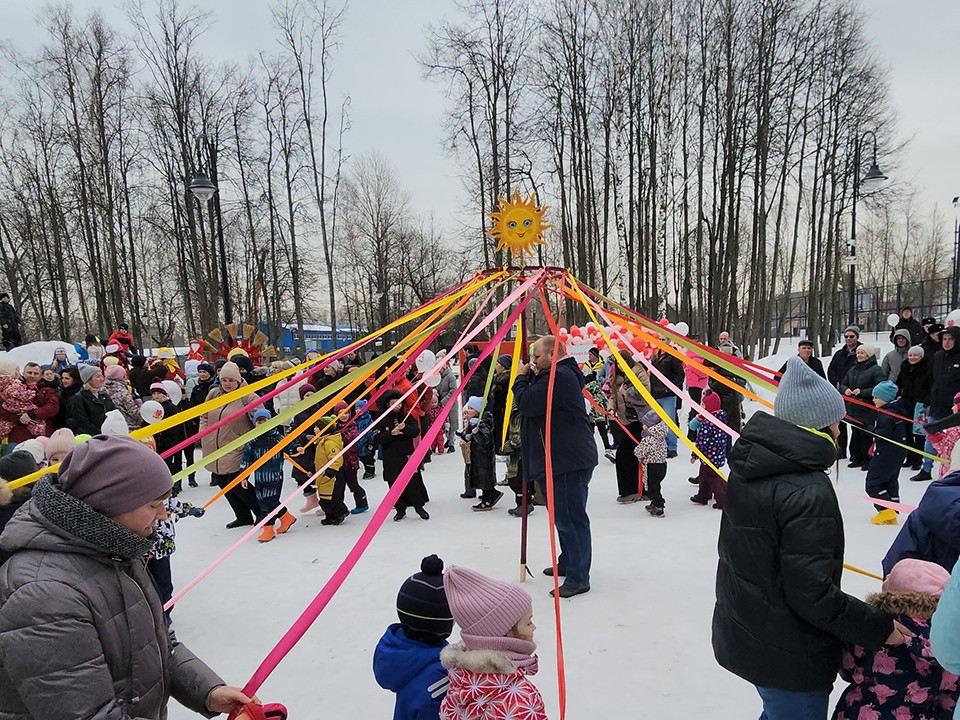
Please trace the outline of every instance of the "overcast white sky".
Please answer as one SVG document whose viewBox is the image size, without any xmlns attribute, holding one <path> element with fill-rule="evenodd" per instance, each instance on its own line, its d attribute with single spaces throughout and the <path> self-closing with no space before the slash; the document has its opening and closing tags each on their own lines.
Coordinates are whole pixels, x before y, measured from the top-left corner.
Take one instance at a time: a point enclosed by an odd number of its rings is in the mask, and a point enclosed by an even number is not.
<svg viewBox="0 0 960 720">
<path fill-rule="evenodd" d="M 422 214 L 434 209 L 441 224 L 451 229 L 463 194 L 455 162 L 441 147 L 443 117 L 446 101 L 442 85 L 424 80 L 414 55 L 425 48 L 425 26 L 456 12 L 451 0 L 351 0 L 343 29 L 343 45 L 335 60 L 334 88 L 337 97 L 350 93 L 352 129 L 346 141 L 350 155 L 377 149 L 396 166 L 402 186 L 409 191 L 413 208 Z M 960 83 L 956 80 L 958 47 L 954 36 L 960 26 L 960 3 L 956 0 L 866 0 L 864 6 L 870 14 L 869 28 L 878 52 L 891 71 L 891 97 L 900 114 L 899 137 L 913 139 L 898 172 L 922 191 L 922 198 L 930 207 L 936 202 L 953 222 L 952 198 L 960 194 L 958 163 L 960 159 Z M 204 39 L 204 51 L 213 58 L 228 58 L 242 64 L 254 53 L 273 44 L 267 0 L 198 0 L 197 5 L 213 13 L 214 23 Z M 41 36 L 35 21 L 41 2 L 3 0 L 1 37 L 26 50 Z M 70 3 L 80 16 L 99 6 L 110 21 L 125 26 L 120 2 L 108 0 L 74 0 Z"/>
</svg>

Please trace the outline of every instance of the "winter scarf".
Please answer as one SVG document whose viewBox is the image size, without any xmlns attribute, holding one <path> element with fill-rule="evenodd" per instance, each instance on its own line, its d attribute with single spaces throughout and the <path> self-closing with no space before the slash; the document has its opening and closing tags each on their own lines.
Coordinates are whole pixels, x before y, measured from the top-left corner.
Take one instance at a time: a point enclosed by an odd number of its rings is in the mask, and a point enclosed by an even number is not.
<svg viewBox="0 0 960 720">
<path fill-rule="evenodd" d="M 47 523 L 50 530 L 59 535 L 74 538 L 103 550 L 112 556 L 133 560 L 144 556 L 151 551 L 158 536 L 142 537 L 125 528 L 78 499 L 63 491 L 56 482 L 56 475 L 48 474 L 38 481 L 33 490 L 32 501 L 36 509 Z"/>
<path fill-rule="evenodd" d="M 528 675 L 536 674 L 538 667 L 538 659 L 535 654 L 537 646 L 534 642 L 512 637 L 488 637 L 471 635 L 461 632 L 461 639 L 464 647 L 469 650 L 478 651 L 490 651 L 501 654 L 510 660 L 517 669 L 523 668 Z"/>
</svg>

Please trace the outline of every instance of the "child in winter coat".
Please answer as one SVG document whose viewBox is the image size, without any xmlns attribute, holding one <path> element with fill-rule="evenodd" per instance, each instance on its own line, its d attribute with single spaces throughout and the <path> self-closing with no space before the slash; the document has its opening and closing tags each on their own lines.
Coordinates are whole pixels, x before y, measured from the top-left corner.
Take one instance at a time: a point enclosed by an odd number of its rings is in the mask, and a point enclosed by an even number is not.
<svg viewBox="0 0 960 720">
<path fill-rule="evenodd" d="M 365 400 L 361 400 L 356 404 L 355 421 L 357 430 L 361 437 L 357 445 L 358 457 L 364 468 L 363 480 L 375 478 L 375 465 L 376 461 L 372 439 L 373 433 L 369 429 L 372 423 L 372 418 L 367 407 L 369 403 Z"/>
<path fill-rule="evenodd" d="M 475 499 L 477 492 L 472 483 L 472 475 L 470 446 L 468 434 L 470 430 L 478 424 L 483 402 L 481 398 L 473 396 L 464 404 L 462 426 L 456 434 L 460 439 L 461 454 L 464 460 L 464 479 L 465 491 L 459 496 L 464 499 Z M 474 403 L 471 408 L 470 401 Z"/>
<path fill-rule="evenodd" d="M 344 457 L 341 453 L 344 443 L 337 424 L 337 418 L 333 415 L 322 417 L 318 423 L 319 434 L 316 439 L 316 448 L 314 458 L 314 467 L 318 471 L 324 468 L 323 473 L 316 481 L 317 492 L 319 504 L 325 515 L 321 525 L 341 525 L 350 513 L 343 500 L 346 482 L 343 472 Z"/>
<path fill-rule="evenodd" d="M 518 407 L 516 403 L 512 408 L 505 442 L 503 448 L 507 455 L 507 468 L 505 476 L 510 489 L 515 493 L 516 505 L 507 512 L 513 517 L 523 517 L 524 493 L 526 493 L 526 511 L 527 515 L 533 512 L 535 491 L 534 483 L 525 481 L 521 459 L 521 420 Z"/>
<path fill-rule="evenodd" d="M 373 669 L 378 685 L 397 694 L 393 720 L 433 720 L 439 718 L 440 707 L 449 683 L 446 671 L 440 661 L 440 655 L 453 628 L 453 619 L 443 587 L 443 561 L 435 554 L 422 559 L 421 571 L 408 578 L 401 586 L 396 601 L 399 622 L 389 626 L 377 645 L 373 661 Z"/>
<path fill-rule="evenodd" d="M 936 564 L 914 559 L 898 561 L 884 582 L 880 593 L 866 596 L 867 603 L 897 617 L 898 621 L 915 635 L 902 645 L 885 645 L 875 652 L 859 646 L 848 647 L 843 652 L 840 672 L 841 678 L 850 684 L 840 697 L 832 720 L 904 719 L 950 720 L 956 704 L 959 678 L 942 667 L 931 650 L 931 619 L 950 576 L 948 572 Z"/>
<path fill-rule="evenodd" d="M 355 507 L 350 514 L 360 514 L 367 511 L 369 507 L 365 490 L 358 481 L 358 471 L 360 464 L 357 448 L 358 442 L 347 449 L 343 457 L 343 464 L 341 469 L 344 475 L 345 483 L 353 495 L 355 503 Z M 340 400 L 335 407 L 338 428 L 345 447 L 358 437 L 358 431 L 350 409 L 346 402 Z"/>
<path fill-rule="evenodd" d="M 440 720 L 456 720 L 460 718 L 482 718 L 486 720 L 509 720 L 517 717 L 532 720 L 547 720 L 541 694 L 527 677 L 537 672 L 538 662 L 535 652 L 532 600 L 529 594 L 518 585 L 496 581 L 469 569 L 450 566 L 444 576 L 444 588 L 453 617 L 461 631 L 461 641 L 444 649 L 439 656 L 448 673 L 450 684 L 440 709 Z"/>
<path fill-rule="evenodd" d="M 649 410 L 641 419 L 643 429 L 637 446 L 633 452 L 643 466 L 643 476 L 645 483 L 645 495 L 650 501 L 646 508 L 652 517 L 664 517 L 665 501 L 662 494 L 661 486 L 667 470 L 667 425 L 654 410 Z"/>
<path fill-rule="evenodd" d="M 408 417 L 398 391 L 392 389 L 384 392 L 378 403 L 383 410 L 382 418 L 373 439 L 374 445 L 381 448 L 384 479 L 391 488 L 414 451 L 413 439 L 419 435 L 419 424 L 412 416 Z M 412 476 L 394 506 L 395 510 L 394 522 L 405 519 L 407 508 L 412 507 L 422 519 L 426 520 L 430 517 L 424 506 L 428 498 L 421 474 L 418 470 Z"/>
<path fill-rule="evenodd" d="M 161 601 L 164 605 L 173 597 L 173 586 L 170 559 L 176 548 L 176 532 L 175 525 L 178 520 L 187 516 L 202 517 L 205 511 L 201 508 L 195 507 L 190 503 L 184 502 L 174 497 L 169 497 L 164 502 L 167 518 L 155 524 L 155 531 L 157 539 L 153 549 L 148 558 L 147 567 L 157 586 Z M 164 613 L 167 623 L 171 621 L 169 610 Z"/>
<path fill-rule="evenodd" d="M 953 425 L 937 432 L 928 431 L 928 438 L 936 451 L 938 456 L 950 462 L 946 463 L 939 463 L 939 474 L 937 478 L 941 479 L 953 470 L 960 468 L 960 462 L 954 464 L 953 455 L 960 439 L 960 425 Z M 954 397 L 952 411 L 956 414 L 960 413 L 960 392 Z"/>
<path fill-rule="evenodd" d="M 315 451 L 309 448 L 317 431 L 316 426 L 309 426 L 289 444 L 289 456 L 293 465 L 292 476 L 294 480 L 301 488 L 306 502 L 299 512 L 303 514 L 314 512 L 319 516 L 323 516 L 323 511 L 319 509 L 319 503 L 314 482 L 308 482 L 315 472 L 313 464 Z M 315 409 L 311 407 L 298 412 L 292 421 L 290 431 L 299 427 L 313 415 Z M 300 386 L 299 391 L 299 396 L 302 401 L 316 393 L 316 388 L 311 384 L 307 383 Z"/>
<path fill-rule="evenodd" d="M 711 463 L 718 469 L 725 464 L 730 444 L 729 436 L 719 427 L 704 416 L 698 415 L 692 423 L 696 428 L 696 446 Z M 712 497 L 714 501 L 713 508 L 723 510 L 726 491 L 726 483 L 723 478 L 702 460 L 698 476 L 698 492 L 689 499 L 695 504 L 706 506 Z M 727 414 L 722 408 L 721 396 L 715 392 L 709 391 L 702 396 L 701 405 L 715 417 L 720 423 L 727 424 Z M 698 460 L 697 455 L 691 455 L 691 464 Z"/>
<path fill-rule="evenodd" d="M 504 493 L 496 489 L 495 450 L 496 446 L 493 413 L 488 409 L 481 417 L 482 399 L 478 397 L 471 397 L 464 409 L 465 426 L 461 436 L 468 446 L 468 489 L 480 492 L 481 501 L 471 509 L 475 511 L 491 511 Z"/>
<path fill-rule="evenodd" d="M 259 523 L 279 506 L 284 476 L 283 457 L 281 453 L 276 453 L 253 472 L 253 483 L 255 487 L 258 510 L 256 519 Z M 245 470 L 274 448 L 283 437 L 279 428 L 273 428 L 248 442 L 245 447 L 240 466 L 241 471 Z M 279 518 L 279 526 L 275 531 L 274 524 L 275 517 L 264 525 L 257 542 L 264 543 L 274 540 L 277 534 L 285 534 L 297 520 L 285 507 Z M 259 408 L 253 415 L 255 425 L 259 426 L 270 420 L 271 412 L 264 408 Z M 245 489 L 249 488 L 250 479 L 243 479 L 240 485 Z"/>
<path fill-rule="evenodd" d="M 899 484 L 898 477 L 906 457 L 906 423 L 900 418 L 882 412 L 877 414 L 876 423 L 874 430 L 876 436 L 873 455 L 870 459 L 866 479 L 866 492 L 871 497 L 894 502 L 899 502 Z M 899 391 L 895 383 L 886 380 L 879 383 L 873 388 L 872 397 L 874 405 L 881 409 L 901 416 L 903 412 L 896 399 Z M 878 525 L 897 524 L 897 511 L 880 505 L 875 505 L 878 512 L 871 522 Z"/>
<path fill-rule="evenodd" d="M 183 424 L 177 424 L 155 435 L 156 447 L 158 454 L 163 454 L 184 440 L 185 436 Z M 151 398 L 162 405 L 164 412 L 164 419 L 170 418 L 179 412 L 178 408 L 174 405 L 169 396 L 166 387 L 160 382 L 155 382 L 150 386 Z M 164 460 L 172 476 L 183 469 L 182 460 L 182 452 L 178 451 Z M 181 490 L 182 481 L 177 480 L 174 484 L 173 493 L 175 497 Z"/>
<path fill-rule="evenodd" d="M 435 391 L 431 397 L 430 405 L 426 420 L 426 424 L 427 428 L 431 427 L 440 417 L 441 408 L 439 398 Z M 442 454 L 445 452 L 444 443 L 446 435 L 442 430 L 437 435 L 431 448 L 431 451 L 438 454 Z"/>
</svg>

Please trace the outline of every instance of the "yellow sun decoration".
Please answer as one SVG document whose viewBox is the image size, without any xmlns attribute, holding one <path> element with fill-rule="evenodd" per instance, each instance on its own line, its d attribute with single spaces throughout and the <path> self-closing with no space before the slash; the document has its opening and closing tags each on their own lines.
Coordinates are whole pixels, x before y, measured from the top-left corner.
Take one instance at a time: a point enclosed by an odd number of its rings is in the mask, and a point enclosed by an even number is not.
<svg viewBox="0 0 960 720">
<path fill-rule="evenodd" d="M 498 197 L 500 211 L 487 213 L 493 220 L 494 226 L 486 232 L 498 240 L 496 251 L 506 247 L 510 251 L 512 260 L 523 262 L 525 254 L 533 257 L 537 245 L 547 245 L 542 236 L 545 230 L 554 227 L 542 220 L 548 206 L 537 206 L 535 193 L 527 198 L 522 198 L 519 191 L 515 191 L 512 202 Z"/>
</svg>

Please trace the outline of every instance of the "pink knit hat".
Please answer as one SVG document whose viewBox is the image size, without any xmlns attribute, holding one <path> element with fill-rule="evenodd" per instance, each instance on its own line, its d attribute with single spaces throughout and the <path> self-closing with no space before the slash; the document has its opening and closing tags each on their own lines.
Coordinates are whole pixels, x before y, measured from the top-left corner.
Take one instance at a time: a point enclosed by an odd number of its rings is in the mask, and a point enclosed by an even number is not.
<svg viewBox="0 0 960 720">
<path fill-rule="evenodd" d="M 946 585 L 950 578 L 950 573 L 940 566 L 934 563 L 917 559 L 909 558 L 896 563 L 882 585 L 883 592 L 900 593 L 915 592 L 938 597 L 942 594 Z"/>
<path fill-rule="evenodd" d="M 108 365 L 104 371 L 104 376 L 106 380 L 116 381 L 120 381 L 124 380 L 126 375 L 124 369 L 120 364 Z"/>
<path fill-rule="evenodd" d="M 451 565 L 444 574 L 443 585 L 452 614 L 464 634 L 482 637 L 503 638 L 532 607 L 532 597 L 519 585 L 496 581 L 472 570 Z"/>
</svg>

